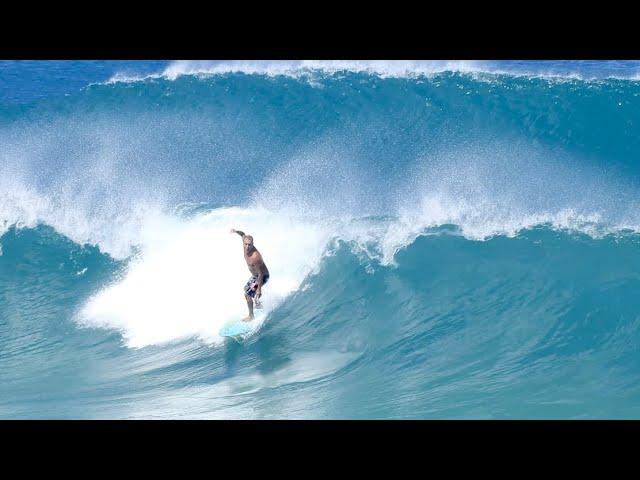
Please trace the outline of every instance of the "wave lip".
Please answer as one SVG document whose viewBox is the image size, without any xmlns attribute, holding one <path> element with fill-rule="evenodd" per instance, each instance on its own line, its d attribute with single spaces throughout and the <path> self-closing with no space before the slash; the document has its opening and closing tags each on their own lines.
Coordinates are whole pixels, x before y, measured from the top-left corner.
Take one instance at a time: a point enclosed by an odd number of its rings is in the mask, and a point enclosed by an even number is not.
<svg viewBox="0 0 640 480">
<path fill-rule="evenodd" d="M 173 62 L 161 72 L 147 75 L 134 75 L 118 73 L 110 78 L 106 83 L 133 82 L 162 78 L 173 80 L 185 75 L 200 76 L 240 73 L 259 75 L 300 77 L 313 72 L 332 74 L 340 72 L 365 73 L 386 78 L 407 78 L 434 75 L 447 72 L 470 74 L 484 74 L 542 78 L 550 80 L 577 80 L 590 81 L 608 79 L 615 79 L 637 81 L 640 77 L 640 66 L 635 62 L 560 62 L 542 61 L 536 62 L 473 60 L 290 60 L 207 61 L 181 60 Z"/>
<path fill-rule="evenodd" d="M 366 61 L 360 60 L 339 60 L 335 61 L 319 60 L 284 61 L 276 60 L 274 61 L 248 61 L 203 62 L 183 61 L 174 62 L 164 70 L 163 75 L 167 78 L 172 80 L 182 75 L 240 73 L 274 75 L 288 75 L 295 76 L 305 72 L 314 71 L 333 73 L 344 71 L 375 74 L 385 77 L 402 77 L 416 75 L 425 75 L 449 71 L 455 71 L 468 72 L 481 70 L 480 62 L 474 61 L 415 61 L 375 60 Z"/>
</svg>

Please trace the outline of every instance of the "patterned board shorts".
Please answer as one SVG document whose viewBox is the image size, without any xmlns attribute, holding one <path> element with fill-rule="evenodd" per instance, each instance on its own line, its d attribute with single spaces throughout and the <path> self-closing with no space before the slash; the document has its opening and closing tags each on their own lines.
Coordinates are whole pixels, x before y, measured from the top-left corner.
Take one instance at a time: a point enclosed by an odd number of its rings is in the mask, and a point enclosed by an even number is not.
<svg viewBox="0 0 640 480">
<path fill-rule="evenodd" d="M 251 276 L 247 283 L 245 284 L 244 289 L 244 293 L 254 299 L 257 287 L 257 283 L 258 279 L 257 276 Z M 269 279 L 269 275 L 263 275 L 263 285 L 265 285 Z"/>
</svg>

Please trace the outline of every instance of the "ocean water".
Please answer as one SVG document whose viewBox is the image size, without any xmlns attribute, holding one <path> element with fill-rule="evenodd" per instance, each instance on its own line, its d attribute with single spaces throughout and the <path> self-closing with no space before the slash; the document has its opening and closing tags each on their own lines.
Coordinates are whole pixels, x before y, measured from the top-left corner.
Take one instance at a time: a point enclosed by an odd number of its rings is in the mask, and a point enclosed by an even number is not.
<svg viewBox="0 0 640 480">
<path fill-rule="evenodd" d="M 0 69 L 0 418 L 407 419 L 565 419 L 640 418 L 640 61 L 528 61 L 253 61 L 231 62 L 2 61 Z M 247 314 L 242 288 L 249 275 L 242 256 L 242 244 L 231 228 L 251 233 L 272 274 L 264 290 L 264 318 L 258 332 L 241 344 L 217 335 L 222 324 Z"/>
</svg>

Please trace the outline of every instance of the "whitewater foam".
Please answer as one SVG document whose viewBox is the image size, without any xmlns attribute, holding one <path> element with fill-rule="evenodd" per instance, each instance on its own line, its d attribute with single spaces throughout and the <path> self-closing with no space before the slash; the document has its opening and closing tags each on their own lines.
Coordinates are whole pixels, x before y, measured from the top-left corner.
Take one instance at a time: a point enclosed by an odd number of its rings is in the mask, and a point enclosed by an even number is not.
<svg viewBox="0 0 640 480">
<path fill-rule="evenodd" d="M 254 236 L 256 246 L 262 254 L 270 271 L 270 282 L 264 287 L 263 310 L 266 315 L 279 305 L 288 295 L 297 290 L 306 277 L 319 263 L 329 238 L 329 232 L 320 226 L 301 222 L 257 209 L 223 208 L 185 219 L 167 216 L 146 224 L 142 231 L 140 256 L 131 262 L 124 277 L 91 298 L 78 315 L 78 322 L 87 326 L 119 329 L 128 347 L 139 347 L 170 342 L 190 337 L 196 337 L 207 343 L 218 343 L 223 340 L 217 333 L 223 323 L 246 316 L 247 309 L 242 290 L 249 274 L 243 258 L 242 246 L 238 236 L 230 233 L 230 228 L 236 228 Z"/>
</svg>

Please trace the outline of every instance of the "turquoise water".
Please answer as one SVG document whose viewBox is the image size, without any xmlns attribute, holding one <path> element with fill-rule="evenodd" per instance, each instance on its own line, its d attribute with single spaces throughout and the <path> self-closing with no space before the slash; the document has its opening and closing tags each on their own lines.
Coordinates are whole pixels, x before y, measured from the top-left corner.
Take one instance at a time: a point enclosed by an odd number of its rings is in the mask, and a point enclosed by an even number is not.
<svg viewBox="0 0 640 480">
<path fill-rule="evenodd" d="M 639 418 L 640 263 L 639 164 L 640 87 L 636 62 L 516 62 L 435 66 L 383 64 L 330 66 L 194 63 L 94 63 L 22 65 L 5 61 L 0 120 L 0 418 Z M 230 227 L 251 233 L 272 274 L 264 292 L 265 318 L 258 333 L 241 344 L 217 335 L 223 323 L 247 315 L 242 288 L 249 274 L 242 260 L 241 242 Z M 35 68 L 47 92 L 28 84 Z"/>
</svg>

